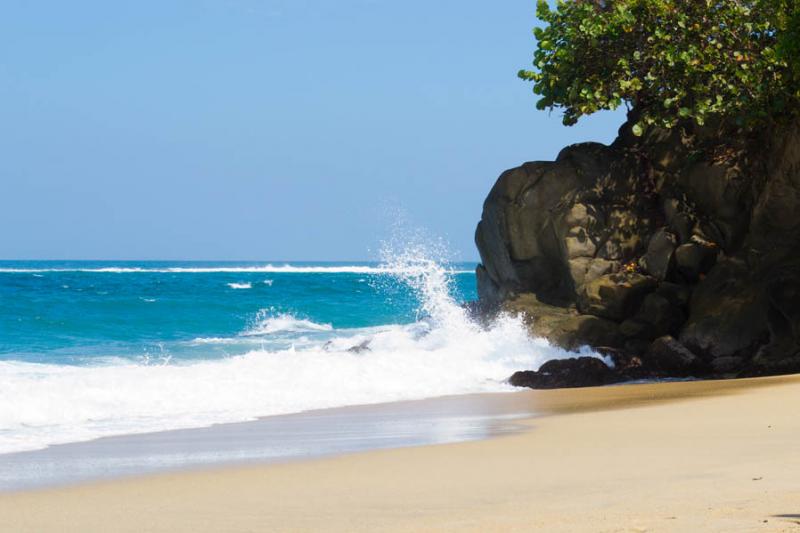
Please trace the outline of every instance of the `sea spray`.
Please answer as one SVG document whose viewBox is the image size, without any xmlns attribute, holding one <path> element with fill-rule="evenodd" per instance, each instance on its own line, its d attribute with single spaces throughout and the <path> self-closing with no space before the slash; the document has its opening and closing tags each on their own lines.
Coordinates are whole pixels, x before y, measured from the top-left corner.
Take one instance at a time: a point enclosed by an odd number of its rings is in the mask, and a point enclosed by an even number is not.
<svg viewBox="0 0 800 533">
<path fill-rule="evenodd" d="M 286 267 L 281 275 L 290 277 L 266 291 L 228 291 L 225 283 L 250 283 L 235 266 L 237 279 L 220 284 L 216 279 L 228 271 L 207 273 L 210 306 L 231 306 L 239 299 L 269 303 L 279 285 L 288 291 L 284 305 L 262 307 L 262 311 L 243 318 L 238 331 L 228 335 L 212 334 L 156 343 L 149 357 L 93 357 L 72 365 L 57 362 L 33 363 L 28 360 L 0 360 L 0 452 L 34 449 L 52 444 L 90 439 L 102 436 L 204 426 L 217 423 L 251 420 L 257 417 L 347 405 L 377 403 L 466 393 L 511 391 L 505 380 L 516 370 L 538 368 L 544 361 L 568 355 L 539 339 L 530 339 L 520 320 L 503 316 L 486 328 L 471 322 L 454 294 L 455 269 L 447 266 L 429 246 L 406 246 L 394 254 L 386 247 L 383 264 L 350 268 L 323 266 Z M 314 312 L 287 308 L 300 294 L 309 294 L 307 301 L 351 313 L 360 306 L 344 307 L 344 297 L 370 287 L 356 283 L 368 275 L 372 285 L 384 287 L 394 306 L 408 292 L 417 303 L 416 320 L 346 328 L 314 317 Z M 109 296 L 94 296 L 98 306 L 135 285 L 142 292 L 160 286 L 157 303 L 144 303 L 138 294 L 128 306 L 141 305 L 141 313 L 154 313 L 162 321 L 175 320 L 169 312 L 184 298 L 195 298 L 199 281 L 183 282 L 183 273 L 196 280 L 196 267 L 161 267 L 169 273 L 148 273 L 152 280 L 136 269 L 128 278 L 143 280 L 140 286 L 112 275 Z M 67 276 L 77 284 L 89 275 L 96 285 L 96 267 L 82 269 L 90 272 L 57 273 L 38 267 L 48 273 L 36 283 L 50 283 L 48 276 Z M 201 359 L 180 356 L 183 348 L 210 354 Z M 313 270 L 313 278 L 305 278 L 292 269 Z M 128 322 L 109 322 L 116 328 L 130 327 Z"/>
</svg>

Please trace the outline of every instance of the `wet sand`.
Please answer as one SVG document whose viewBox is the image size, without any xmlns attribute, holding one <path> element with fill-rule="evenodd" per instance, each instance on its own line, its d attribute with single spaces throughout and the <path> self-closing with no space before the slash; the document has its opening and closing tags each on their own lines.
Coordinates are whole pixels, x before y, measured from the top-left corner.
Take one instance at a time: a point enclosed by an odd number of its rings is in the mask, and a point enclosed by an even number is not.
<svg viewBox="0 0 800 533">
<path fill-rule="evenodd" d="M 93 482 L 81 485 L 0 495 L 0 520 L 7 531 L 363 531 L 800 531 L 800 378 L 796 376 L 748 380 L 668 383 L 478 396 L 499 412 L 528 412 L 547 415 L 516 422 L 530 429 L 476 441 L 363 452 L 278 464 L 252 464 Z M 474 402 L 477 397 L 463 397 L 461 401 Z M 436 399 L 422 403 L 436 406 Z"/>
</svg>

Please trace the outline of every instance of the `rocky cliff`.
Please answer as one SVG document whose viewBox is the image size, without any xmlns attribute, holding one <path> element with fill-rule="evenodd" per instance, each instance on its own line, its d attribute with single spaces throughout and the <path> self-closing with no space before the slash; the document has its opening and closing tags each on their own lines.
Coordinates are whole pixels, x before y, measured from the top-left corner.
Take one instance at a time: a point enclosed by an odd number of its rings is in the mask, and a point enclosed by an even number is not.
<svg viewBox="0 0 800 533">
<path fill-rule="evenodd" d="M 800 121 L 758 131 L 745 132 L 726 125 L 647 131 L 641 138 L 633 136 L 627 123 L 612 146 L 590 143 L 567 146 L 553 162 L 530 162 L 502 173 L 486 200 L 475 237 L 482 263 L 476 270 L 481 307 L 491 312 L 504 311 L 524 314 L 533 333 L 571 350 L 587 344 L 615 358 L 614 376 L 604 374 L 603 381 L 658 375 L 730 376 L 800 371 Z M 536 384 L 540 376 L 532 372 L 515 377 L 520 384 Z"/>
</svg>

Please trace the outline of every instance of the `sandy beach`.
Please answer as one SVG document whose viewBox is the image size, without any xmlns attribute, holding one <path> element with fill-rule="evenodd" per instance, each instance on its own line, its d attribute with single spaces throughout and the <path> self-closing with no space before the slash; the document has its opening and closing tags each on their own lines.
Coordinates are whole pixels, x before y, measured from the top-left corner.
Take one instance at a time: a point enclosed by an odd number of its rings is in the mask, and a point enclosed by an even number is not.
<svg viewBox="0 0 800 533">
<path fill-rule="evenodd" d="M 800 381 L 799 376 L 732 381 L 663 383 L 574 390 L 532 391 L 512 395 L 514 400 L 550 414 L 524 422 L 530 430 L 480 441 L 366 452 L 286 464 L 233 467 L 96 482 L 79 486 L 0 495 L 0 513 L 4 531 L 35 532 L 167 531 L 174 532 L 221 531 L 609 531 L 800 531 L 800 420 L 797 416 Z"/>
</svg>

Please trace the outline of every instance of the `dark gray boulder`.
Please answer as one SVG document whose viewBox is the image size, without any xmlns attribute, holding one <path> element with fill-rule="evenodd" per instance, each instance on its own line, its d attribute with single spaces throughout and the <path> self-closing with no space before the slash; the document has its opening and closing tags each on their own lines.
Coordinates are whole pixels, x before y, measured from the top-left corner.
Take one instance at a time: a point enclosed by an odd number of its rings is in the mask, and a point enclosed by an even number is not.
<svg viewBox="0 0 800 533">
<path fill-rule="evenodd" d="M 518 296 L 504 304 L 503 311 L 523 316 L 531 332 L 534 336 L 546 338 L 555 344 L 570 350 L 576 350 L 585 345 L 608 347 L 612 347 L 620 345 L 623 339 L 620 333 L 618 324 L 609 320 L 594 316 L 581 314 L 573 309 L 542 303 L 533 294 L 527 293 Z"/>
<path fill-rule="evenodd" d="M 684 346 L 672 336 L 667 335 L 658 338 L 651 343 L 646 352 L 642 357 L 643 364 L 654 372 L 675 376 L 688 376 L 695 373 L 702 374 L 707 372 L 703 367 L 701 359 Z"/>
<path fill-rule="evenodd" d="M 637 273 L 624 272 L 602 276 L 584 285 L 583 289 L 578 297 L 577 306 L 581 313 L 588 314 L 615 320 L 622 320 L 633 313 L 639 306 L 647 294 L 656 288 L 657 283 L 654 278 Z"/>
<path fill-rule="evenodd" d="M 475 237 L 482 261 L 476 273 L 481 308 L 490 314 L 501 310 L 524 315 L 531 332 L 571 351 L 587 345 L 614 353 L 643 373 L 685 372 L 681 357 L 691 354 L 699 361 L 692 366 L 696 375 L 755 375 L 800 370 L 800 121 L 760 131 L 743 131 L 732 125 L 720 124 L 698 128 L 687 124 L 681 133 L 650 128 L 641 138 L 631 137 L 629 124 L 620 129 L 620 136 L 610 147 L 591 142 L 564 148 L 555 161 L 527 163 L 503 173 L 486 199 Z"/>
<path fill-rule="evenodd" d="M 514 386 L 544 389 L 600 386 L 619 381 L 619 377 L 602 360 L 592 357 L 579 357 L 560 360 L 551 360 L 542 365 L 538 371 L 520 371 L 513 374 L 508 382 Z"/>
<path fill-rule="evenodd" d="M 701 276 L 706 274 L 715 264 L 719 250 L 716 245 L 710 244 L 701 244 L 694 242 L 679 245 L 675 251 L 675 260 L 678 272 L 689 282 L 696 282 Z"/>
<path fill-rule="evenodd" d="M 639 262 L 644 271 L 659 281 L 663 281 L 670 277 L 674 264 L 674 255 L 677 244 L 677 240 L 676 236 L 665 228 L 661 228 L 654 233 L 649 242 L 648 247 L 646 252 Z"/>
</svg>

